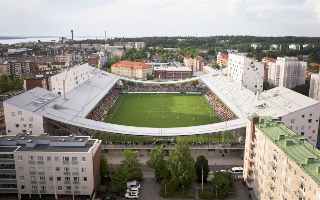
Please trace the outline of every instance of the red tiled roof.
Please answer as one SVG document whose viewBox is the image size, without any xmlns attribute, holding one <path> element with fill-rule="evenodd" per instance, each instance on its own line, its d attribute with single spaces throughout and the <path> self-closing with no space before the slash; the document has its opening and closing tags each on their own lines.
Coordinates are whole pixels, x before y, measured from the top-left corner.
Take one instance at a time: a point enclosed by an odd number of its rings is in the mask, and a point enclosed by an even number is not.
<svg viewBox="0 0 320 200">
<path fill-rule="evenodd" d="M 112 65 L 112 67 L 122 67 L 129 68 L 142 69 L 146 69 L 151 67 L 151 65 L 141 62 L 125 61 L 120 61 Z"/>
</svg>

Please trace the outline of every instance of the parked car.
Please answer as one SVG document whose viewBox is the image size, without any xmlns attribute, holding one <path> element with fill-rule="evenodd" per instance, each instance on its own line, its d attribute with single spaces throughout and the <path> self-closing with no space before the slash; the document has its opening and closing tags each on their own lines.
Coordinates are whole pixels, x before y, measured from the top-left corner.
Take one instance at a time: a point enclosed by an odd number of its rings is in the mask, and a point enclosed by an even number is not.
<svg viewBox="0 0 320 200">
<path fill-rule="evenodd" d="M 131 182 L 127 182 L 127 188 L 130 189 L 134 190 L 138 190 L 142 187 L 141 186 L 137 181 L 129 181 Z"/>
</svg>

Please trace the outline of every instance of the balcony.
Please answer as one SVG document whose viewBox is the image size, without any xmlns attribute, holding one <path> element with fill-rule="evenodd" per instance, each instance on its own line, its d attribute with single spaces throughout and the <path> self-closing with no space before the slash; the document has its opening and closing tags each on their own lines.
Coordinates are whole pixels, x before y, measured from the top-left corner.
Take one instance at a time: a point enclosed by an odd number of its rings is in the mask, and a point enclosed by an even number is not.
<svg viewBox="0 0 320 200">
<path fill-rule="evenodd" d="M 65 177 L 66 176 L 70 176 L 72 174 L 69 172 L 64 172 Z"/>
<path fill-rule="evenodd" d="M 64 184 L 69 185 L 71 184 L 71 181 L 64 181 Z"/>
</svg>

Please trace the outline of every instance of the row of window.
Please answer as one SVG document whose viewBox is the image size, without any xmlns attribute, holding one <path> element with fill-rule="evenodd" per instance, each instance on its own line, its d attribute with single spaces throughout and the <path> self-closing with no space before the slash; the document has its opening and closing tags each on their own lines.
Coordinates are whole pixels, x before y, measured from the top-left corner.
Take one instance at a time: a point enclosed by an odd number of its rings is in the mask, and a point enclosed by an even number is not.
<svg viewBox="0 0 320 200">
<path fill-rule="evenodd" d="M 80 158 L 76 157 L 71 157 L 71 159 L 67 156 L 63 156 L 62 159 L 65 162 L 69 162 L 71 160 L 72 162 L 76 162 L 76 161 L 80 160 Z M 37 156 L 37 160 L 40 161 L 44 161 L 45 157 L 43 156 Z M 35 157 L 36 156 L 30 155 L 29 158 L 30 161 L 32 161 L 36 160 Z M 58 156 L 54 156 L 54 162 L 55 161 L 59 161 L 60 159 L 60 157 Z M 51 161 L 53 158 L 50 156 L 46 156 L 46 160 L 49 161 Z M 22 161 L 23 160 L 23 156 L 22 155 L 18 155 L 18 160 Z M 81 162 L 82 161 L 86 161 L 86 157 L 81 157 Z"/>
<path fill-rule="evenodd" d="M 78 182 L 82 180 L 82 181 L 86 182 L 88 180 L 87 177 L 81 177 L 83 178 L 77 177 L 73 177 L 73 181 L 76 182 Z M 39 181 L 46 181 L 46 177 L 44 176 L 39 176 Z M 66 182 L 70 182 L 71 181 L 71 177 L 64 177 L 64 181 Z M 30 176 L 31 181 L 37 181 L 37 177 L 35 176 Z M 56 176 L 56 181 L 62 181 L 63 177 L 58 176 L 57 178 Z M 25 177 L 24 176 L 20 176 L 19 179 L 20 181 L 24 181 L 25 179 Z M 54 177 L 53 176 L 49 176 L 49 181 L 53 181 Z"/>
</svg>

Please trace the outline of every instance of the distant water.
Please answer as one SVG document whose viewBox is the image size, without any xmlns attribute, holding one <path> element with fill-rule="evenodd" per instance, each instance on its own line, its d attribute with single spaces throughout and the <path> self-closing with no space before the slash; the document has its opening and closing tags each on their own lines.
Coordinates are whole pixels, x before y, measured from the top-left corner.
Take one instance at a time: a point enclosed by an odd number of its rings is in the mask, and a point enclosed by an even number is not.
<svg viewBox="0 0 320 200">
<path fill-rule="evenodd" d="M 38 42 L 40 40 L 42 42 L 59 41 L 59 37 L 31 37 L 29 38 L 25 38 L 7 39 L 0 39 L 0 44 L 10 44 L 8 45 L 20 43 L 34 42 Z M 74 39 L 77 40 L 95 39 L 102 39 L 102 37 L 78 37 Z"/>
</svg>

